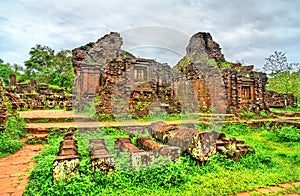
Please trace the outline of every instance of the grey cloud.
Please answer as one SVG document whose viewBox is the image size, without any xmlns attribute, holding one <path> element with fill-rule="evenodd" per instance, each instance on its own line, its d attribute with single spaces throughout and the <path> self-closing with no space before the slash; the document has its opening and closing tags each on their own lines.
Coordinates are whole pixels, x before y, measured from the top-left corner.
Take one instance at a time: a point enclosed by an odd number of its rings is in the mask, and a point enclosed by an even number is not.
<svg viewBox="0 0 300 196">
<path fill-rule="evenodd" d="M 17 1 L 3 1 L 0 10 L 0 35 L 1 41 L 0 58 L 6 57 L 10 62 L 20 58 L 17 63 L 21 63 L 27 58 L 27 54 L 31 47 L 38 43 L 42 43 L 53 47 L 57 50 L 62 49 L 71 49 L 97 39 L 110 31 L 124 32 L 126 30 L 143 26 L 160 26 L 181 31 L 189 36 L 199 31 L 211 32 L 214 39 L 221 45 L 226 58 L 232 60 L 244 59 L 248 62 L 261 66 L 264 62 L 264 58 L 276 50 L 285 50 L 289 53 L 290 61 L 300 62 L 300 58 L 295 51 L 299 50 L 300 24 L 299 17 L 300 1 L 294 0 L 251 0 L 247 1 L 233 0 L 188 0 L 184 1 L 174 0 L 165 1 L 153 0 L 136 1 L 132 0 L 120 1 L 74 0 L 47 0 L 43 1 L 37 0 L 21 0 Z M 162 52 L 160 53 L 153 50 L 144 55 L 169 55 Z M 174 43 L 172 47 L 182 51 L 182 43 Z M 170 40 L 176 39 L 170 33 Z M 135 38 L 142 40 L 143 36 Z M 140 40 L 136 43 L 143 44 Z"/>
</svg>

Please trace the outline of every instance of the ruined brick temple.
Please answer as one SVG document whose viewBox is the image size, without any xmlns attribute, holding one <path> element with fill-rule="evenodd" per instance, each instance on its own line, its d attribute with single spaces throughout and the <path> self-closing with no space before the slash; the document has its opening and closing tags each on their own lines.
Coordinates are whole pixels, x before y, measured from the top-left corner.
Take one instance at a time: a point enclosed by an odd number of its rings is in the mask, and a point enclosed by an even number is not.
<svg viewBox="0 0 300 196">
<path fill-rule="evenodd" d="M 56 88 L 55 89 L 50 87 L 46 84 L 38 84 L 35 79 L 31 79 L 29 83 L 22 83 L 18 81 L 15 74 L 11 74 L 9 80 L 9 85 L 5 86 L 3 81 L 0 76 L 0 131 L 4 129 L 6 121 L 9 115 L 9 111 L 13 112 L 17 110 L 25 110 L 30 109 L 37 110 L 52 109 L 58 106 L 62 109 L 72 110 L 72 95 L 64 89 Z"/>
<path fill-rule="evenodd" d="M 76 86 L 74 100 L 75 106 L 80 110 L 87 106 L 90 101 L 94 100 L 98 115 L 110 115 L 113 117 L 120 117 L 124 116 L 141 117 L 151 114 L 155 114 L 163 112 L 171 113 L 190 112 L 198 112 L 211 110 L 220 113 L 236 113 L 242 110 L 251 110 L 257 112 L 269 108 L 268 100 L 273 101 L 266 98 L 267 93 L 266 89 L 267 77 L 265 73 L 253 71 L 254 66 L 243 66 L 238 63 L 227 62 L 222 53 L 219 44 L 214 41 L 209 33 L 199 32 L 192 36 L 186 48 L 186 56 L 181 59 L 173 68 L 165 63 L 160 63 L 151 59 L 138 58 L 127 52 L 121 49 L 122 43 L 122 39 L 119 33 L 112 32 L 101 38 L 96 42 L 77 48 L 72 51 L 73 56 L 72 61 L 76 75 Z M 291 100 L 285 103 L 293 104 Z"/>
</svg>

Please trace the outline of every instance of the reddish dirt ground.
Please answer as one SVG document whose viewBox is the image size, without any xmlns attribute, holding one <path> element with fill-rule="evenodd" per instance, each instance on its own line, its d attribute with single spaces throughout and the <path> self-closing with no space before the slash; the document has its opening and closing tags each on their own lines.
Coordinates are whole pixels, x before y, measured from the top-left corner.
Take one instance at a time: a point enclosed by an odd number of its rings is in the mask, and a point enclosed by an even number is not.
<svg viewBox="0 0 300 196">
<path fill-rule="evenodd" d="M 256 194 L 262 195 L 260 194 L 266 195 L 278 192 L 278 191 L 282 191 L 289 188 L 300 186 L 300 182 L 297 182 L 293 183 L 286 183 L 275 186 L 271 186 L 263 188 L 260 188 L 256 190 L 246 192 L 242 192 L 237 194 L 239 196 L 250 196 L 251 194 L 258 195 Z M 300 196 L 297 194 L 287 194 L 283 196 Z"/>
<path fill-rule="evenodd" d="M 49 120 L 57 119 L 61 119 L 84 118 L 88 118 L 88 115 L 82 114 L 74 114 L 74 112 L 73 111 L 55 110 L 34 110 L 30 111 L 19 111 L 18 113 L 25 119 L 33 120 L 40 119 L 51 119 Z"/>
<path fill-rule="evenodd" d="M 0 158 L 0 196 L 10 196 L 8 195 L 16 196 L 21 196 L 25 188 L 28 181 L 29 175 L 29 171 L 34 167 L 34 162 L 32 159 L 35 155 L 39 153 L 42 148 L 42 145 L 32 145 L 24 144 L 23 148 L 18 151 L 14 154 L 6 157 Z"/>
</svg>

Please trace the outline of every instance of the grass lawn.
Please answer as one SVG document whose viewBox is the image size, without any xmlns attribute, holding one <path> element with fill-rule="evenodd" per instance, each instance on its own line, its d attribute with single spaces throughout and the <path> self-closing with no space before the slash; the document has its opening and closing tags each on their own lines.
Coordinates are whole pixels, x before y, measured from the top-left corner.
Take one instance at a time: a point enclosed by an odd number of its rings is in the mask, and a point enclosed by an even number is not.
<svg viewBox="0 0 300 196">
<path fill-rule="evenodd" d="M 87 144 L 88 138 L 104 137 L 107 145 L 110 152 L 113 153 L 113 142 L 115 137 L 128 137 L 126 132 L 110 128 L 103 128 L 102 130 L 86 133 L 78 133 L 77 136 L 80 161 L 79 174 L 71 179 L 61 182 L 52 182 L 52 163 L 59 150 L 59 142 L 63 137 L 50 133 L 48 140 L 48 144 L 42 152 L 36 157 L 37 163 L 31 174 L 29 182 L 23 195 L 226 195 L 255 189 L 262 187 L 300 180 L 300 133 L 299 129 L 287 126 L 281 128 L 275 127 L 271 129 L 267 126 L 260 128 L 252 128 L 242 124 L 234 124 L 232 125 L 225 125 L 219 130 L 226 133 L 227 137 L 232 136 L 245 140 L 245 143 L 254 147 L 256 152 L 240 159 L 235 162 L 218 154 L 212 157 L 210 163 L 201 167 L 196 166 L 195 162 L 190 159 L 188 155 L 183 155 L 178 162 L 161 164 L 158 162 L 150 168 L 133 171 L 129 169 L 128 161 L 127 157 L 117 156 L 115 158 L 117 169 L 112 173 L 105 175 L 99 172 L 92 173 L 89 154 Z M 288 192 L 294 192 L 299 194 L 299 187 Z"/>
</svg>

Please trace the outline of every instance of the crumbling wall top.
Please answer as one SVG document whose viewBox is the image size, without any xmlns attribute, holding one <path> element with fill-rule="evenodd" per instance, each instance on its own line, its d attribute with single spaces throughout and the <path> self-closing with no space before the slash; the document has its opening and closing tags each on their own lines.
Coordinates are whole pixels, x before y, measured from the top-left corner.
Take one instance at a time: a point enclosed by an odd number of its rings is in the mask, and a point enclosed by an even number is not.
<svg viewBox="0 0 300 196">
<path fill-rule="evenodd" d="M 121 50 L 121 46 L 123 43 L 122 38 L 121 38 L 119 33 L 115 32 L 111 32 L 110 34 L 107 34 L 95 42 L 91 42 L 83 46 L 76 48 L 72 50 L 72 61 L 75 73 L 77 73 L 78 70 L 82 64 L 86 64 L 95 63 L 99 64 L 101 66 L 105 66 L 105 64 L 111 61 L 115 58 L 118 57 Z"/>
<path fill-rule="evenodd" d="M 207 32 L 198 32 L 192 36 L 186 49 L 187 55 L 195 53 L 206 55 L 208 56 L 206 57 L 210 59 L 214 59 L 218 62 L 222 62 L 225 61 L 224 55 L 222 54 L 221 49 L 218 43 L 217 43 L 213 40 L 211 35 Z"/>
</svg>

